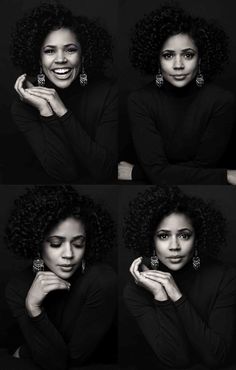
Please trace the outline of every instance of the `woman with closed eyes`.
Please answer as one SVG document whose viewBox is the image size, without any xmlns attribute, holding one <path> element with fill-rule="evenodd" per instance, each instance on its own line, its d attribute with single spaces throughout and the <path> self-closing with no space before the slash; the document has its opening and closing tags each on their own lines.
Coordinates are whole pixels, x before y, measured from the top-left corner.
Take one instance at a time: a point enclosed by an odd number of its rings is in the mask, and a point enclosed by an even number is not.
<svg viewBox="0 0 236 370">
<path fill-rule="evenodd" d="M 235 120 L 235 99 L 232 93 L 221 88 L 212 83 L 213 78 L 221 72 L 228 59 L 228 40 L 224 31 L 219 27 L 200 18 L 193 17 L 186 13 L 181 8 L 173 6 L 164 6 L 147 15 L 136 24 L 132 35 L 130 53 L 130 59 L 133 66 L 141 71 L 154 77 L 151 83 L 130 94 L 128 105 L 132 137 L 138 160 L 138 166 L 125 162 L 119 163 L 119 178 L 125 180 L 139 180 L 143 177 L 149 184 L 236 184 L 236 171 L 231 169 L 224 156 L 229 144 Z M 228 162 L 232 163 L 229 157 Z"/>
<path fill-rule="evenodd" d="M 139 257 L 134 260 L 130 268 L 132 280 L 125 288 L 125 300 L 142 333 L 155 356 L 154 362 L 156 369 L 222 369 L 228 366 L 236 366 L 233 358 L 234 342 L 236 331 L 236 272 L 234 268 L 225 265 L 216 258 L 220 249 L 225 244 L 225 221 L 221 213 L 214 208 L 211 204 L 197 198 L 185 195 L 178 187 L 153 187 L 140 194 L 130 203 L 129 212 L 125 221 L 125 240 L 127 247 L 132 248 Z M 142 360 L 142 352 L 137 361 L 136 368 L 143 368 L 143 363 L 148 359 Z M 150 363 L 146 363 L 146 367 L 151 367 Z"/>
<path fill-rule="evenodd" d="M 110 182 L 116 178 L 117 132 L 117 95 L 114 83 L 105 77 L 105 69 L 112 57 L 112 46 L 111 37 L 98 21 L 91 20 L 83 16 L 75 16 L 65 7 L 56 3 L 43 3 L 30 11 L 21 19 L 17 23 L 12 36 L 11 54 L 14 65 L 20 69 L 22 73 L 16 80 L 15 89 L 18 97 L 12 106 L 12 117 L 25 141 L 25 147 L 30 147 L 22 163 L 16 158 L 19 168 L 14 172 L 12 168 L 6 169 L 4 182 L 10 183 L 101 183 Z"/>
<path fill-rule="evenodd" d="M 8 285 L 6 291 L 6 298 L 21 333 L 13 353 L 0 359 L 1 368 L 12 370 L 16 368 L 24 370 L 66 370 L 71 369 L 75 370 L 84 366 L 101 366 L 115 363 L 115 355 L 116 351 L 113 346 L 115 341 L 114 324 L 114 316 L 116 308 L 116 278 L 112 268 L 102 262 L 106 254 L 113 244 L 114 236 L 114 226 L 109 214 L 91 199 L 80 195 L 71 186 L 36 186 L 19 197 L 10 216 L 6 232 L 6 243 L 17 254 L 32 260 L 33 265 L 19 273 Z"/>
</svg>

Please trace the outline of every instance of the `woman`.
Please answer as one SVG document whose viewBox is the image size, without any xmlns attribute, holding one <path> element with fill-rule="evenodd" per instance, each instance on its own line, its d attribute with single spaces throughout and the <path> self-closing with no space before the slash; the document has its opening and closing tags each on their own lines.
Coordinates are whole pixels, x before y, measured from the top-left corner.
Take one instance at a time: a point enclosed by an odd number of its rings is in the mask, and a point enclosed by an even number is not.
<svg viewBox="0 0 236 370">
<path fill-rule="evenodd" d="M 9 248 L 18 255 L 33 260 L 33 265 L 18 274 L 8 285 L 6 291 L 7 301 L 18 324 L 22 335 L 12 358 L 8 356 L 0 359 L 1 368 L 14 369 L 39 369 L 50 370 L 59 369 L 63 370 L 76 369 L 80 366 L 91 364 L 99 366 L 114 361 L 115 348 L 113 347 L 115 334 L 112 328 L 116 306 L 116 278 L 112 269 L 107 265 L 101 262 L 113 244 L 114 236 L 114 226 L 109 214 L 89 198 L 78 194 L 71 186 L 37 186 L 31 189 L 17 199 L 6 229 L 6 241 Z"/>
<path fill-rule="evenodd" d="M 212 369 L 221 368 L 230 363 L 236 331 L 236 271 L 232 267 L 227 267 L 215 259 L 221 246 L 225 244 L 225 221 L 221 213 L 212 207 L 212 205 L 200 199 L 183 194 L 178 187 L 156 187 L 147 190 L 139 195 L 131 202 L 125 228 L 125 238 L 127 246 L 137 252 L 140 257 L 134 260 L 130 268 L 133 280 L 125 289 L 125 299 L 129 309 L 136 320 L 146 340 L 156 356 L 155 364 L 157 369 L 173 368 L 188 369 Z"/>
<path fill-rule="evenodd" d="M 141 169 L 126 162 L 121 162 L 119 166 L 119 179 L 129 179 L 138 180 L 142 169 L 148 182 L 156 184 L 236 184 L 236 174 L 235 170 L 220 168 L 222 158 L 227 148 L 232 131 L 235 117 L 235 100 L 232 94 L 215 85 L 210 82 L 215 75 L 222 71 L 224 65 L 228 58 L 228 40 L 223 30 L 201 18 L 194 18 L 184 12 L 180 7 L 164 6 L 148 14 L 136 24 L 133 34 L 130 55 L 132 65 L 142 71 L 155 76 L 154 81 L 146 86 L 134 92 L 130 95 L 128 104 L 133 142 Z"/>
<path fill-rule="evenodd" d="M 28 171 L 32 171 L 29 182 L 56 182 L 102 183 L 112 181 L 115 177 L 117 137 L 117 98 L 114 85 L 109 80 L 102 77 L 107 61 L 112 59 L 112 53 L 111 38 L 98 22 L 92 21 L 85 17 L 74 17 L 69 10 L 61 5 L 43 3 L 32 10 L 19 20 L 12 35 L 12 44 L 11 51 L 13 63 L 24 72 L 16 79 L 15 88 L 19 98 L 12 105 L 12 116 L 18 128 L 31 146 L 33 153 L 27 160 L 26 168 L 22 168 L 21 179 L 29 178 Z"/>
</svg>

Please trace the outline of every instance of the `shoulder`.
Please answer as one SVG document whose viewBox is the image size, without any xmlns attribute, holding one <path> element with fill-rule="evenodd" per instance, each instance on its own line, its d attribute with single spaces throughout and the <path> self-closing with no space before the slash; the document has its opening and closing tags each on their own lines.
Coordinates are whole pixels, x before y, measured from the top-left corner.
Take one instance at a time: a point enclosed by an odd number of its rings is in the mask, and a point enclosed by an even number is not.
<svg viewBox="0 0 236 370">
<path fill-rule="evenodd" d="M 208 259 L 203 263 L 201 275 L 202 275 L 203 280 L 208 282 L 208 286 L 211 286 L 212 284 L 216 284 L 220 293 L 227 290 L 229 292 L 231 291 L 236 297 L 236 268 L 232 266 L 230 266 L 217 260 L 212 259 Z"/>
<path fill-rule="evenodd" d="M 92 98 L 97 99 L 105 99 L 109 96 L 111 95 L 115 97 L 118 93 L 117 85 L 115 80 L 106 79 L 104 78 L 100 78 L 102 79 L 97 79 L 90 82 L 89 82 L 88 86 L 84 87 L 84 91 L 88 93 Z"/>
<path fill-rule="evenodd" d="M 207 100 L 220 103 L 227 103 L 231 105 L 234 105 L 235 103 L 235 96 L 232 92 L 221 87 L 212 83 L 208 83 L 200 90 L 202 93 L 202 94 Z"/>
<path fill-rule="evenodd" d="M 128 101 L 130 102 L 135 101 L 141 102 L 140 101 L 146 102 L 144 101 L 148 102 L 151 100 L 149 100 L 153 95 L 158 96 L 158 93 L 161 91 L 155 86 L 154 82 L 150 82 L 150 83 L 144 86 L 129 93 L 128 97 Z"/>
<path fill-rule="evenodd" d="M 116 287 L 117 283 L 117 278 L 116 274 L 113 269 L 109 265 L 101 263 L 93 265 L 92 265 L 86 269 L 84 276 L 84 279 L 89 286 L 92 286 L 103 290 L 108 289 L 112 289 Z"/>
<path fill-rule="evenodd" d="M 10 307 L 14 313 L 20 312 L 19 311 L 19 310 L 24 309 L 24 304 L 25 298 L 29 290 L 31 285 L 34 278 L 34 276 L 32 272 L 31 267 L 29 267 L 24 270 L 16 274 L 8 283 L 5 290 L 6 299 Z"/>
</svg>

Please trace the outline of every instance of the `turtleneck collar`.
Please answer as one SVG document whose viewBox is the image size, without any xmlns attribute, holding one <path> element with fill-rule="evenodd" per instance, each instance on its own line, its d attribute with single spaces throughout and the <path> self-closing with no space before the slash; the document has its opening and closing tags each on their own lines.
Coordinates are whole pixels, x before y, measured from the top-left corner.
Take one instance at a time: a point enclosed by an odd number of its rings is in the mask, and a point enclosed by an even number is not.
<svg viewBox="0 0 236 370">
<path fill-rule="evenodd" d="M 164 83 L 161 89 L 162 90 L 167 94 L 177 97 L 187 97 L 198 92 L 201 89 L 196 85 L 195 80 L 194 78 L 190 83 L 185 86 L 181 88 L 176 87 L 169 83 L 168 81 L 164 80 Z M 204 87 L 200 88 L 203 89 Z"/>
</svg>

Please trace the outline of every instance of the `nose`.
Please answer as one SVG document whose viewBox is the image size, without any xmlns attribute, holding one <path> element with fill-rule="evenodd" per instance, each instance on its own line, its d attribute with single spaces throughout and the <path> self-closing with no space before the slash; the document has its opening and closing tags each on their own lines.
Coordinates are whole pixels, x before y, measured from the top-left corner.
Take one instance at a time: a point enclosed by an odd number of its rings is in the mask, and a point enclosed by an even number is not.
<svg viewBox="0 0 236 370">
<path fill-rule="evenodd" d="M 169 250 L 172 250 L 170 251 L 174 250 L 179 251 L 181 248 L 180 242 L 178 238 L 179 237 L 173 236 L 173 238 L 172 238 L 169 246 Z"/>
<path fill-rule="evenodd" d="M 70 243 L 65 243 L 63 250 L 62 258 L 67 259 L 72 259 L 73 257 L 73 249 Z"/>
<path fill-rule="evenodd" d="M 68 62 L 67 61 L 66 56 L 63 50 L 58 50 L 56 54 L 55 63 L 60 63 L 60 64 Z"/>
<path fill-rule="evenodd" d="M 176 57 L 174 59 L 174 63 L 173 68 L 176 69 L 184 69 L 184 64 L 183 59 L 181 55 L 176 55 Z"/>
</svg>

